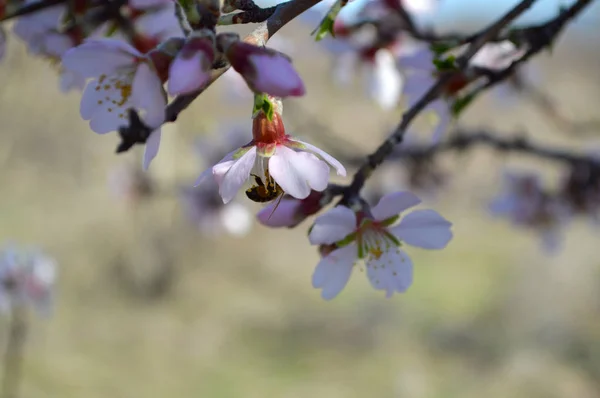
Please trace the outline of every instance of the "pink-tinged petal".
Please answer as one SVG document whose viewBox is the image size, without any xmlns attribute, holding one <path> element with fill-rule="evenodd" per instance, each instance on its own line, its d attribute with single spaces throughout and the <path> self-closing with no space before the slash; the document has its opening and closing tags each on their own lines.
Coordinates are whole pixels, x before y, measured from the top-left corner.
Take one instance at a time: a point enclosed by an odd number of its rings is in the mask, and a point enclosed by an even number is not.
<svg viewBox="0 0 600 398">
<path fill-rule="evenodd" d="M 90 120 L 94 115 L 97 110 L 100 109 L 99 105 L 99 101 L 103 101 L 105 97 L 104 91 L 96 89 L 98 85 L 98 81 L 94 79 L 89 82 L 86 86 L 83 92 L 81 101 L 80 106 L 80 113 L 81 117 L 85 120 Z"/>
<path fill-rule="evenodd" d="M 79 46 L 66 51 L 62 59 L 62 63 L 63 67 L 86 77 L 97 77 L 104 74 L 109 75 L 113 74 L 124 68 L 130 68 L 134 65 L 136 58 L 143 56 L 137 50 L 122 41 L 109 39 L 88 40 Z"/>
<path fill-rule="evenodd" d="M 405 252 L 394 246 L 381 254 L 378 258 L 371 256 L 367 259 L 366 265 L 367 271 L 367 276 L 374 289 L 386 291 L 386 297 L 391 297 L 394 292 L 404 293 L 411 285 L 413 280 L 413 264 L 410 258 Z"/>
<path fill-rule="evenodd" d="M 192 57 L 177 56 L 170 66 L 169 72 L 168 91 L 170 95 L 174 95 L 187 94 L 198 90 L 205 86 L 210 78 L 210 72 L 204 68 L 206 55 L 201 51 L 196 51 Z"/>
<path fill-rule="evenodd" d="M 337 206 L 316 218 L 315 222 L 311 229 L 309 236 L 310 243 L 314 245 L 327 244 L 332 244 L 341 241 L 356 230 L 356 216 L 354 211 L 344 206 Z"/>
<path fill-rule="evenodd" d="M 116 112 L 96 112 L 90 121 L 90 128 L 95 132 L 99 134 L 105 134 L 114 131 L 118 130 L 120 127 L 128 125 L 128 120 L 122 117 Z"/>
<path fill-rule="evenodd" d="M 173 0 L 129 0 L 128 2 L 131 7 L 138 9 L 142 9 L 154 7 L 158 7 L 163 5 L 168 4 L 173 2 Z"/>
<path fill-rule="evenodd" d="M 274 228 L 285 227 L 292 227 L 298 223 L 298 214 L 302 205 L 300 200 L 292 199 L 284 199 L 277 205 L 277 201 L 272 202 L 266 206 L 257 213 L 257 218 L 260 223 L 266 226 Z M 274 210 L 276 204 L 277 208 Z"/>
<path fill-rule="evenodd" d="M 59 57 L 63 56 L 69 49 L 73 48 L 74 43 L 72 39 L 68 36 L 64 34 L 54 33 L 47 33 L 45 37 L 44 44 L 44 49 L 46 53 L 52 56 Z"/>
<path fill-rule="evenodd" d="M 301 144 L 303 148 L 314 153 L 320 157 L 325 161 L 331 165 L 336 171 L 337 175 L 346 176 L 346 170 L 344 166 L 336 159 L 330 155 L 326 152 L 315 146 L 306 142 L 293 139 L 295 140 L 289 140 L 293 143 L 297 143 Z"/>
<path fill-rule="evenodd" d="M 330 300 L 337 296 L 346 285 L 350 277 L 355 262 L 357 258 L 357 248 L 355 244 L 351 244 L 342 248 L 338 249 L 321 259 L 317 265 L 312 277 L 312 281 L 313 287 L 322 289 L 321 295 L 323 299 Z"/>
<path fill-rule="evenodd" d="M 245 183 L 248 179 L 255 162 L 256 156 L 256 147 L 252 147 L 232 165 L 223 177 L 221 181 L 217 180 L 219 184 L 219 192 L 224 203 L 230 202 L 235 196 L 239 190 Z M 213 167 L 213 175 L 216 177 Z"/>
<path fill-rule="evenodd" d="M 410 192 L 396 192 L 388 194 L 381 198 L 378 204 L 371 209 L 371 213 L 375 219 L 381 221 L 397 215 L 406 210 L 419 204 L 421 201 L 417 196 Z"/>
<path fill-rule="evenodd" d="M 62 70 L 60 76 L 60 90 L 65 93 L 73 89 L 83 90 L 86 85 L 86 79 L 78 74 L 74 72 L 66 70 Z"/>
<path fill-rule="evenodd" d="M 269 173 L 285 192 L 298 199 L 305 199 L 310 193 L 311 189 L 302 171 L 297 168 L 297 163 L 296 159 L 298 155 L 295 151 L 283 146 L 278 146 L 274 155 L 269 160 Z"/>
<path fill-rule="evenodd" d="M 142 119 L 150 128 L 158 128 L 165 120 L 165 109 L 167 102 L 165 94 L 160 79 L 147 63 L 141 63 L 136 72 L 132 84 L 132 88 L 131 101 L 133 106 L 143 109 L 144 113 Z"/>
<path fill-rule="evenodd" d="M 214 166 L 210 167 L 201 173 L 201 174 L 194 183 L 194 187 L 196 187 L 204 182 L 207 177 L 213 175 L 215 180 L 219 185 L 230 167 L 236 162 L 232 160 L 234 156 L 240 149 L 235 149 L 237 150 L 231 152 L 226 155 Z"/>
<path fill-rule="evenodd" d="M 256 91 L 263 92 L 278 97 L 297 96 L 301 96 L 305 94 L 305 87 L 300 77 L 288 59 L 281 55 L 260 54 L 254 54 L 249 56 L 249 61 L 253 64 L 255 74 L 252 78 L 251 84 Z"/>
<path fill-rule="evenodd" d="M 400 240 L 410 245 L 426 249 L 441 249 L 445 247 L 451 239 L 453 235 L 451 229 L 452 224 L 434 210 L 416 210 L 407 215 L 403 218 L 398 226 L 390 229 L 390 232 Z"/>
<path fill-rule="evenodd" d="M 151 133 L 146 142 L 145 146 L 145 150 L 143 160 L 143 169 L 147 170 L 151 162 L 156 156 L 158 152 L 160 144 L 161 136 L 161 129 L 159 128 Z"/>
<path fill-rule="evenodd" d="M 329 166 L 323 161 L 311 153 L 305 152 L 296 152 L 296 156 L 291 159 L 295 168 L 303 175 L 311 189 L 320 192 L 324 191 L 327 188 L 329 179 Z"/>
</svg>

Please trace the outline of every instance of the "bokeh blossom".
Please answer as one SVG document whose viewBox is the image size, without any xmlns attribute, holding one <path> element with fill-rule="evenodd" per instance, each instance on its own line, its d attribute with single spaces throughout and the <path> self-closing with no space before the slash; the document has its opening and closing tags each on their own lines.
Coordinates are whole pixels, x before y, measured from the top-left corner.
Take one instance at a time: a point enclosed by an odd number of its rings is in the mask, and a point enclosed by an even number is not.
<svg viewBox="0 0 600 398">
<path fill-rule="evenodd" d="M 12 245 L 9 245 L 0 250 L 0 309 L 6 313 L 16 308 L 31 307 L 41 315 L 49 315 L 52 309 L 54 290 L 54 286 L 56 281 L 57 265 L 54 259 L 38 250 L 23 248 Z"/>
</svg>

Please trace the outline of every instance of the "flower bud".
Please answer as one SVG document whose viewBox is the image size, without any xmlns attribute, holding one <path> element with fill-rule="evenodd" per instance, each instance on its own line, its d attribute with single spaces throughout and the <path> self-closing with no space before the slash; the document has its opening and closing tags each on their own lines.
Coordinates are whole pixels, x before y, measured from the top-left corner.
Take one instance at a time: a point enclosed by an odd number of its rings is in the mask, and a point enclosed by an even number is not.
<svg viewBox="0 0 600 398">
<path fill-rule="evenodd" d="M 260 47 L 239 41 L 234 41 L 232 37 L 225 37 L 220 34 L 217 39 L 219 47 L 223 49 L 224 53 L 232 67 L 241 74 L 250 88 L 255 92 L 263 92 L 276 97 L 301 96 L 305 94 L 305 87 L 300 77 L 292 65 L 290 59 L 282 53 L 264 47 Z"/>
<path fill-rule="evenodd" d="M 198 35 L 195 31 L 189 38 L 177 55 L 170 67 L 168 90 L 169 94 L 174 95 L 186 94 L 202 89 L 209 81 L 211 76 L 210 71 L 215 58 L 215 49 L 214 36 L 212 32 L 205 34 L 201 31 Z"/>
</svg>

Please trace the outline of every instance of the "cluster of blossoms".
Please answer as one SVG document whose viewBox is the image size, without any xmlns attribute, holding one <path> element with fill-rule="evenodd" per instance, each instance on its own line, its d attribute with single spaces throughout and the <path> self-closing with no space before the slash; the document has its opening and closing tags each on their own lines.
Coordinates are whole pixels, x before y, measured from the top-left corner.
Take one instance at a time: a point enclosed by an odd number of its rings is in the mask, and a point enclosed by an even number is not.
<svg viewBox="0 0 600 398">
<path fill-rule="evenodd" d="M 503 189 L 499 194 L 490 204 L 490 210 L 493 215 L 507 218 L 516 226 L 532 229 L 540 234 L 544 248 L 549 251 L 553 251 L 560 247 L 563 229 L 568 225 L 574 216 L 583 216 L 597 222 L 600 215 L 600 169 L 597 163 L 580 162 L 572 165 L 569 171 L 554 190 L 544 187 L 539 176 L 531 172 L 527 173 L 505 172 Z"/>
<path fill-rule="evenodd" d="M 21 248 L 11 245 L 0 250 L 0 310 L 7 312 L 20 308 L 32 307 L 41 315 L 48 315 L 52 308 L 54 287 L 56 279 L 57 266 L 54 259 L 37 250 Z"/>
<path fill-rule="evenodd" d="M 344 84 L 351 83 L 357 65 L 362 66 L 366 76 L 365 80 L 367 93 L 386 111 L 399 108 L 404 95 L 408 109 L 413 106 L 451 65 L 448 61 L 460 55 L 467 47 L 460 47 L 448 52 L 433 52 L 429 44 L 413 38 L 408 30 L 397 29 L 407 22 L 399 20 L 398 6 L 403 7 L 419 25 L 433 32 L 433 27 L 428 25 L 439 10 L 441 1 L 436 0 L 356 0 L 343 7 L 332 21 L 331 34 L 335 36 L 335 40 L 325 38 L 323 42 L 326 49 L 335 55 L 334 81 Z M 423 113 L 431 115 L 434 141 L 439 140 L 459 110 L 461 95 L 480 76 L 482 71 L 499 71 L 507 68 L 515 60 L 523 55 L 524 51 L 508 40 L 496 43 L 487 43 L 469 60 L 469 67 L 461 73 L 457 73 L 447 84 L 440 98 L 428 104 Z M 317 17 L 328 3 L 332 5 L 332 1 L 317 4 L 310 16 Z M 505 98 L 512 91 L 509 85 L 498 85 Z M 305 18 L 313 23 L 316 18 Z"/>
<path fill-rule="evenodd" d="M 14 32 L 27 42 L 31 52 L 48 58 L 57 66 L 65 89 L 78 88 L 83 90 L 79 113 L 99 135 L 118 130 L 124 141 L 125 132 L 137 120 L 147 131 L 144 136 L 134 138 L 135 143 L 145 143 L 143 168 L 147 169 L 159 150 L 162 124 L 173 121 L 169 113 L 169 97 L 193 97 L 205 89 L 224 66 L 230 66 L 243 81 L 254 98 L 251 128 L 245 129 L 245 139 L 226 140 L 229 150 L 201 145 L 204 160 L 213 164 L 196 180 L 196 188 L 185 188 L 180 196 L 191 218 L 204 230 L 214 233 L 219 225 L 232 234 L 245 234 L 251 226 L 248 210 L 236 197 L 241 189 L 252 202 L 271 203 L 258 213 L 258 220 L 268 226 L 294 226 L 309 216 L 318 213 L 331 198 L 329 191 L 331 168 L 340 177 L 346 177 L 346 169 L 339 161 L 324 151 L 287 133 L 283 121 L 282 98 L 304 96 L 305 85 L 286 54 L 267 47 L 257 38 L 242 42 L 237 34 L 215 31 L 219 13 L 233 11 L 241 2 L 176 2 L 169 0 L 136 0 L 96 3 L 74 0 L 72 4 L 49 7 L 19 19 Z M 310 244 L 318 245 L 322 256 L 314 275 L 313 286 L 323 289 L 323 298 L 330 299 L 337 295 L 347 281 L 355 262 L 365 260 L 369 278 L 376 289 L 385 290 L 388 296 L 407 290 L 412 280 L 412 263 L 401 248 L 404 243 L 428 249 L 442 249 L 451 238 L 450 223 L 433 210 L 418 210 L 404 216 L 396 226 L 401 213 L 421 202 L 413 194 L 402 192 L 385 195 L 373 209 L 364 203 L 358 211 L 340 205 L 318 217 L 309 233 Z M 400 38 L 356 41 L 361 23 L 389 10 L 392 4 L 364 3 L 357 8 L 358 23 L 345 22 L 343 14 L 328 12 L 334 31 L 356 43 L 359 52 L 376 64 L 373 75 L 381 90 L 390 86 L 386 76 L 394 75 L 396 87 L 403 83 L 396 64 L 406 55 L 417 53 L 420 46 L 399 46 Z M 112 180 L 117 193 L 133 202 L 152 195 L 157 190 L 152 181 L 135 168 L 128 171 L 125 178 Z M 397 89 L 387 103 L 396 102 L 402 90 Z M 333 9 L 342 9 L 343 3 L 337 2 Z M 221 160 L 214 157 L 223 151 Z"/>
</svg>

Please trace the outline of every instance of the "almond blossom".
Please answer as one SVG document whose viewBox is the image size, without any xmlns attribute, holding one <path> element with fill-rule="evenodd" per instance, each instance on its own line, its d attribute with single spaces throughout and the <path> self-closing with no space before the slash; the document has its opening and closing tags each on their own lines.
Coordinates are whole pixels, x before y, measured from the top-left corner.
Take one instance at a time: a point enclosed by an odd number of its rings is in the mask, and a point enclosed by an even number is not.
<svg viewBox="0 0 600 398">
<path fill-rule="evenodd" d="M 35 55 L 41 56 L 49 60 L 53 66 L 59 66 L 61 57 L 70 49 L 78 44 L 78 36 L 76 30 L 65 32 L 59 31 L 59 24 L 66 11 L 66 6 L 58 5 L 19 18 L 13 28 L 13 32 L 27 44 L 29 52 Z M 82 89 L 85 85 L 85 78 L 77 73 L 59 67 L 61 91 L 66 92 L 72 89 Z"/>
<path fill-rule="evenodd" d="M 147 140 L 143 163 L 145 170 L 157 153 L 160 142 L 161 126 L 165 119 L 165 107 L 167 102 L 161 79 L 150 57 L 143 54 L 130 45 L 122 41 L 110 39 L 88 40 L 81 45 L 70 50 L 63 56 L 63 66 L 87 78 L 93 78 L 88 83 L 83 93 L 80 108 L 80 114 L 84 120 L 89 120 L 91 129 L 100 134 L 108 133 L 128 124 L 128 109 L 133 108 L 143 111 L 142 119 L 153 131 Z"/>
<path fill-rule="evenodd" d="M 17 307 L 32 306 L 41 315 L 48 315 L 52 307 L 53 291 L 56 278 L 56 270 L 57 266 L 55 260 L 37 250 L 19 248 L 13 245 L 9 245 L 0 251 L 0 309 L 6 312 L 13 310 Z"/>
<path fill-rule="evenodd" d="M 324 151 L 308 143 L 295 139 L 286 133 L 279 111 L 274 111 L 272 121 L 262 111 L 254 118 L 252 127 L 253 138 L 249 143 L 229 153 L 214 166 L 203 172 L 196 182 L 196 187 L 212 174 L 219 187 L 219 193 L 224 203 L 230 202 L 253 174 L 260 176 L 265 181 L 271 178 L 288 194 L 299 199 L 303 199 L 309 196 L 311 190 L 322 191 L 326 189 L 329 179 L 329 168 L 328 164 L 335 168 L 338 175 L 345 176 L 347 172 L 340 162 Z"/>
<path fill-rule="evenodd" d="M 209 237 L 214 237 L 224 232 L 236 236 L 243 236 L 251 230 L 253 223 L 252 214 L 246 205 L 235 200 L 225 206 L 218 192 L 218 187 L 214 180 L 193 188 L 183 187 L 180 193 L 180 197 L 187 219 L 197 226 L 199 231 Z M 247 133 L 245 125 L 237 123 L 220 124 L 215 136 L 202 136 L 197 140 L 196 153 L 201 163 L 206 165 L 215 163 L 232 147 L 238 147 L 247 142 Z"/>
<path fill-rule="evenodd" d="M 340 205 L 330 210 L 317 218 L 309 234 L 311 244 L 321 246 L 323 255 L 313 274 L 312 281 L 314 288 L 322 289 L 321 296 L 328 301 L 337 296 L 347 283 L 356 263 L 360 260 L 365 260 L 367 277 L 374 289 L 386 291 L 388 299 L 395 292 L 403 293 L 412 285 L 413 275 L 413 265 L 409 256 L 401 247 L 405 244 L 426 249 L 443 249 L 452 238 L 451 223 L 434 210 L 415 210 L 401 218 L 400 222 L 396 224 L 402 212 L 419 204 L 421 200 L 410 192 L 396 192 L 383 197 L 376 206 L 357 212 Z"/>
</svg>

